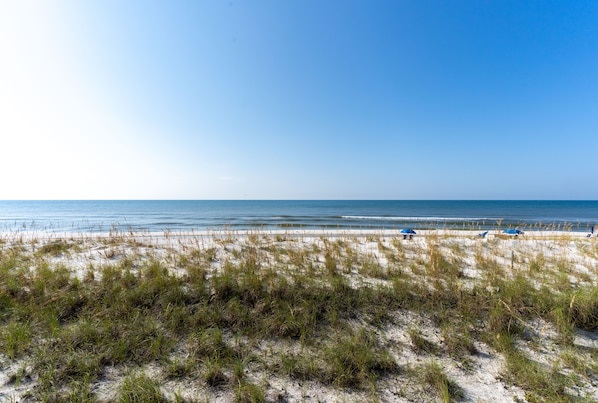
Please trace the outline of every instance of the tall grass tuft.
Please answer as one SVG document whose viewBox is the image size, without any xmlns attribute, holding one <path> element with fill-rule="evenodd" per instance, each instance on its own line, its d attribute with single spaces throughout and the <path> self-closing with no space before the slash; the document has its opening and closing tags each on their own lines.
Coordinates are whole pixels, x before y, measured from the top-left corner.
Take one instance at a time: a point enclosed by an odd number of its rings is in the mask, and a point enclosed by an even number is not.
<svg viewBox="0 0 598 403">
<path fill-rule="evenodd" d="M 574 293 L 569 304 L 568 314 L 571 322 L 574 326 L 585 330 L 594 331 L 598 329 L 598 286 L 594 286 L 594 287 L 582 289 Z"/>
<path fill-rule="evenodd" d="M 464 394 L 462 390 L 454 381 L 450 380 L 441 366 L 435 360 L 430 361 L 421 368 L 421 376 L 424 383 L 431 388 L 436 395 L 440 398 L 442 402 L 448 403 L 454 400 L 459 399 L 464 397 Z"/>
<path fill-rule="evenodd" d="M 124 379 L 120 388 L 117 401 L 120 403 L 139 403 L 143 402 L 162 403 L 168 403 L 168 399 L 161 392 L 159 384 L 143 373 L 139 374 L 130 374 Z"/>
</svg>

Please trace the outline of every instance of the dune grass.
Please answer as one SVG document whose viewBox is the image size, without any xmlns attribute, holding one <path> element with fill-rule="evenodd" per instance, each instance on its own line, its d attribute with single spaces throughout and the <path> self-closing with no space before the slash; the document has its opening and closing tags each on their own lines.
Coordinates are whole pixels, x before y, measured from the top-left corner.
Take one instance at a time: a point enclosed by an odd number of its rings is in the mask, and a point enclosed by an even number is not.
<svg viewBox="0 0 598 403">
<path fill-rule="evenodd" d="M 228 390 L 236 401 L 265 401 L 269 392 L 265 379 L 273 376 L 345 390 L 355 390 L 376 401 L 384 382 L 395 379 L 423 385 L 420 392 L 447 402 L 464 397 L 464 389 L 446 376 L 443 365 L 453 361 L 470 370 L 480 342 L 505 357 L 504 382 L 524 390 L 529 401 L 573 401 L 568 386 L 590 378 L 597 368 L 573 363 L 584 354 L 574 349 L 574 338 L 579 329 L 594 333 L 598 328 L 598 292 L 595 256 L 586 251 L 595 244 L 582 244 L 588 272 L 582 275 L 563 263 L 563 255 L 549 253 L 561 240 L 539 245 L 540 252 L 521 249 L 511 240 L 480 241 L 467 247 L 450 237 L 431 237 L 420 243 L 382 237 L 302 240 L 251 234 L 241 241 L 229 233 L 208 244 L 197 241 L 177 244 L 174 238 L 159 246 L 138 241 L 132 235 L 116 234 L 104 239 L 63 239 L 33 242 L 11 238 L 0 244 L 0 352 L 4 363 L 25 363 L 13 380 L 32 379 L 28 395 L 39 401 L 91 401 L 99 398 L 89 386 L 106 379 L 108 368 L 137 369 L 125 373 L 116 394 L 100 397 L 110 401 L 185 401 L 177 394 L 166 395 L 159 387 L 167 381 L 191 382 L 204 392 L 196 401 L 206 400 L 216 390 Z M 559 345 L 568 351 L 551 368 L 532 359 L 519 345 L 541 338 L 531 325 L 538 319 L 554 327 Z M 399 363 L 402 352 L 384 335 L 386 327 L 401 327 L 414 353 L 431 359 L 430 363 L 405 372 Z M 397 319 L 397 312 L 411 312 L 429 319 L 440 335 L 436 341 L 428 340 L 416 325 L 403 326 Z M 69 265 L 74 257 L 89 250 L 90 244 L 101 251 L 85 270 L 76 270 Z M 150 364 L 163 369 L 151 377 L 142 371 Z M 274 347 L 269 355 L 260 351 L 265 342 Z M 578 378 L 564 372 L 568 367 Z M 465 268 L 477 274 L 468 276 Z M 290 350 L 275 346 L 294 346 Z"/>
</svg>

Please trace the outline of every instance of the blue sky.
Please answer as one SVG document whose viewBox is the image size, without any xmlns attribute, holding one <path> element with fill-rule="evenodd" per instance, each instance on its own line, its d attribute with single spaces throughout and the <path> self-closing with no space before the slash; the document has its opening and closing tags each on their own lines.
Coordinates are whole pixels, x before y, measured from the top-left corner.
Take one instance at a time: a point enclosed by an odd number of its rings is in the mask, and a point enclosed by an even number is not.
<svg viewBox="0 0 598 403">
<path fill-rule="evenodd" d="M 308 0 L 270 1 L 18 1 L 0 1 L 0 127 L 2 183 L 0 199 L 598 199 L 598 12 L 597 1 L 312 1 Z"/>
</svg>

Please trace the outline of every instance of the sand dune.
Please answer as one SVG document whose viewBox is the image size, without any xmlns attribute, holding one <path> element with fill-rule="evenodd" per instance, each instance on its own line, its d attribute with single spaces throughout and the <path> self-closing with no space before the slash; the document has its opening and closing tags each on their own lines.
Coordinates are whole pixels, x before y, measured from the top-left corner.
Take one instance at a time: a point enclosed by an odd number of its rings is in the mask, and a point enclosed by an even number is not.
<svg viewBox="0 0 598 403">
<path fill-rule="evenodd" d="M 0 290 L 4 295 L 0 330 L 6 341 L 19 336 L 15 329 L 28 329 L 27 345 L 0 344 L 0 401 L 22 401 L 52 398 L 60 400 L 78 393 L 99 401 L 119 400 L 133 382 L 149 382 L 164 399 L 188 401 L 378 401 L 399 402 L 449 399 L 476 402 L 585 399 L 598 401 L 598 305 L 583 299 L 597 295 L 598 245 L 583 233 L 533 232 L 514 238 L 492 231 L 482 239 L 473 231 L 421 231 L 410 241 L 397 231 L 258 231 L 246 232 L 208 231 L 181 233 L 141 233 L 69 234 L 5 233 L 0 236 L 1 264 Z M 122 296 L 160 277 L 162 284 L 151 299 L 130 310 L 149 317 L 158 330 L 145 336 L 149 344 L 158 336 L 172 341 L 158 354 L 139 359 L 133 345 L 124 357 L 98 358 L 92 371 L 72 370 L 70 375 L 58 376 L 67 364 L 63 360 L 42 358 L 40 347 L 56 344 L 60 355 L 78 357 L 100 350 L 72 337 L 73 330 L 92 322 L 110 307 L 100 308 L 87 295 L 102 296 L 97 287 L 106 287 L 110 275 L 116 285 L 129 275 L 131 288 L 119 291 Z M 51 332 L 34 313 L 22 313 L 35 297 L 48 306 L 75 287 L 82 302 L 66 319 L 58 316 Z M 222 348 L 242 354 L 242 360 L 222 358 L 218 370 L 222 381 L 210 379 L 211 351 L 198 353 L 197 339 L 206 330 L 219 332 Z M 215 301 L 220 304 L 213 324 L 206 322 L 194 329 L 171 327 L 171 317 L 179 310 L 189 316 Z M 335 362 L 335 354 L 341 357 L 343 345 L 355 358 L 367 350 L 380 361 L 374 366 L 349 361 Z M 303 310 L 312 309 L 305 295 L 323 299 L 336 308 L 328 310 L 325 304 L 313 312 L 315 322 L 304 323 Z M 39 291 L 39 278 L 53 274 L 63 279 L 63 285 Z M 162 297 L 178 287 L 182 296 L 167 307 L 162 305 Z M 263 325 L 275 317 L 278 304 L 288 308 L 287 316 L 275 325 Z M 198 270 L 203 277 L 202 294 L 188 285 Z M 280 293 L 293 294 L 295 299 L 270 299 Z M 248 298 L 235 294 L 237 288 L 255 296 Z M 54 337 L 72 340 L 63 346 Z M 221 289 L 223 278 L 233 283 Z M 15 290 L 15 281 L 27 285 Z"/>
</svg>

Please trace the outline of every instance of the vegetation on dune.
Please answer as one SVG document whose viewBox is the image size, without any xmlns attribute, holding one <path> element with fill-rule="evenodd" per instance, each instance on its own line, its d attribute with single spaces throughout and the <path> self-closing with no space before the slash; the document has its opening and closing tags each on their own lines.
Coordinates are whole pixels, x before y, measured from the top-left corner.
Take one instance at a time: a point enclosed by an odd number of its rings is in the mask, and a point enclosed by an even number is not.
<svg viewBox="0 0 598 403">
<path fill-rule="evenodd" d="M 402 378 L 421 393 L 447 401 L 458 400 L 467 393 L 447 375 L 443 362 L 453 362 L 470 369 L 481 342 L 505 357 L 504 382 L 523 388 L 529 401 L 573 401 L 572 387 L 597 374 L 595 364 L 579 365 L 580 357 L 598 357 L 597 351 L 583 351 L 572 341 L 579 330 L 594 332 L 598 329 L 598 299 L 595 252 L 586 252 L 590 274 L 576 274 L 560 254 L 534 253 L 512 247 L 505 252 L 500 243 L 474 242 L 466 249 L 450 238 L 432 237 L 420 243 L 377 237 L 366 239 L 321 239 L 308 244 L 282 236 L 274 239 L 255 233 L 240 242 L 233 237 L 223 237 L 208 246 L 190 243 L 175 245 L 164 253 L 120 233 L 96 242 L 104 246 L 103 258 L 78 276 L 68 262 L 72 255 L 86 252 L 86 240 L 25 241 L 11 238 L 0 243 L 0 355 L 3 365 L 20 364 L 10 379 L 15 384 L 31 381 L 30 397 L 42 401 L 92 401 L 99 398 L 89 386 L 104 379 L 109 368 L 123 368 L 127 370 L 116 393 L 107 398 L 116 401 L 186 401 L 180 394 L 162 391 L 163 383 L 186 381 L 205 393 L 198 401 L 209 398 L 211 391 L 228 389 L 237 401 L 265 401 L 269 390 L 263 377 L 274 377 L 358 391 L 376 398 L 387 379 Z M 551 367 L 533 360 L 521 345 L 541 338 L 530 324 L 538 320 L 552 325 L 566 353 Z M 409 312 L 428 320 L 441 334 L 435 341 L 428 338 L 417 325 L 400 323 L 400 312 Z M 425 365 L 399 365 L 404 349 L 431 360 Z M 402 328 L 409 346 L 389 340 L 383 329 L 392 326 Z M 152 374 L 143 371 L 152 365 L 162 369 Z M 477 276 L 467 277 L 465 268 L 477 271 Z M 579 245 L 584 250 L 594 250 L 595 244 Z"/>
</svg>

